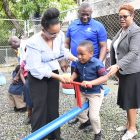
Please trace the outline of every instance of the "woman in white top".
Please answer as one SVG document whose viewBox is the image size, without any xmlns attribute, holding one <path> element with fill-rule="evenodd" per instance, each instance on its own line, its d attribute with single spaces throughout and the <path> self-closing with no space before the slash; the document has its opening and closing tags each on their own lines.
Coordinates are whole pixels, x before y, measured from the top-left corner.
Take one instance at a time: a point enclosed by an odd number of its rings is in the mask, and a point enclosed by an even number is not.
<svg viewBox="0 0 140 140">
<path fill-rule="evenodd" d="M 65 80 L 63 76 L 59 75 L 58 70 L 60 67 L 58 61 L 59 59 L 66 58 L 71 60 L 75 60 L 76 58 L 67 51 L 64 46 L 64 35 L 62 31 L 60 30 L 59 11 L 55 8 L 49 8 L 44 14 L 41 21 L 42 29 L 42 31 L 32 36 L 29 40 L 26 47 L 27 48 L 26 59 L 26 68 L 29 72 L 29 73 L 30 94 L 33 105 L 33 111 L 31 123 L 32 128 L 32 132 L 33 132 L 55 119 L 59 117 L 59 81 L 64 82 L 65 82 Z M 48 139 L 53 140 L 62 140 L 62 138 L 60 138 L 60 129 L 57 129 L 49 135 L 47 137 Z"/>
</svg>

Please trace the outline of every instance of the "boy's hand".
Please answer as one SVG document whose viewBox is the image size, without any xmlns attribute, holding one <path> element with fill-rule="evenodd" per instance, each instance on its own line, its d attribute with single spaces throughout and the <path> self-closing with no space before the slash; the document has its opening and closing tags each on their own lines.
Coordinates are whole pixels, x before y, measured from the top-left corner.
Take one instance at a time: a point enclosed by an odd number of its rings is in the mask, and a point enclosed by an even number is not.
<svg viewBox="0 0 140 140">
<path fill-rule="evenodd" d="M 90 81 L 84 81 L 81 83 L 81 87 L 82 86 L 86 88 L 92 88 L 92 85 Z"/>
</svg>

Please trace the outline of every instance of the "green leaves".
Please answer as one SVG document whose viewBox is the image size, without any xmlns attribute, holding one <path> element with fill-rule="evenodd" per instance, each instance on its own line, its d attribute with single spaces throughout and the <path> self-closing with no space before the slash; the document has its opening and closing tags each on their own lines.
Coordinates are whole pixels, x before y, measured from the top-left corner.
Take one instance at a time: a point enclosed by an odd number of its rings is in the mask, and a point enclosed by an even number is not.
<svg viewBox="0 0 140 140">
<path fill-rule="evenodd" d="M 7 2 L 9 9 L 14 16 L 15 14 L 16 19 L 21 19 L 26 20 L 33 17 L 33 16 L 36 12 L 40 12 L 40 16 L 47 8 L 51 7 L 55 7 L 59 9 L 60 11 L 64 11 L 74 7 L 75 5 L 76 7 L 76 2 L 75 4 L 74 0 L 7 0 Z M 4 0 L 3 0 L 1 1 L 0 2 L 0 7 L 1 11 L 0 14 L 0 18 L 3 17 L 8 18 L 8 16 L 6 16 L 6 13 L 4 9 L 3 8 L 3 4 Z M 65 15 L 61 16 L 64 17 L 64 16 Z"/>
</svg>

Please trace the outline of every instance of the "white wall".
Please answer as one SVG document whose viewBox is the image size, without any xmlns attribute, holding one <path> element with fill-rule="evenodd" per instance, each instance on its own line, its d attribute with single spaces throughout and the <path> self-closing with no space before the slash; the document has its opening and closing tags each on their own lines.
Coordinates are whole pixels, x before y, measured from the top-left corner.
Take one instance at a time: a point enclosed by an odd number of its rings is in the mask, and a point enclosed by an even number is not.
<svg viewBox="0 0 140 140">
<path fill-rule="evenodd" d="M 128 3 L 138 1 L 136 0 L 104 0 L 104 1 L 94 4 L 93 5 L 93 13 L 92 17 L 97 17 L 107 15 L 118 13 L 118 10 L 120 6 L 121 5 L 125 3 Z M 95 0 L 90 0 L 90 2 L 94 1 Z M 138 0 L 139 2 L 140 4 L 140 0 Z"/>
</svg>

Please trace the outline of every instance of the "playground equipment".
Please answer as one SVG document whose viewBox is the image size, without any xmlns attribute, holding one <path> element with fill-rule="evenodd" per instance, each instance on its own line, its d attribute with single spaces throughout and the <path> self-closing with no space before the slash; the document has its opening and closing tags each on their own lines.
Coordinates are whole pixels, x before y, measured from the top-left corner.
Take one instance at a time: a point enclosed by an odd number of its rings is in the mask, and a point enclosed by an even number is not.
<svg viewBox="0 0 140 140">
<path fill-rule="evenodd" d="M 70 111 L 69 111 L 58 118 L 49 123 L 36 131 L 31 134 L 22 140 L 39 140 L 43 138 L 52 132 L 56 129 L 60 127 L 71 120 L 79 114 L 88 108 L 89 106 L 88 102 L 86 102 L 82 105 L 80 97 L 80 91 L 79 87 L 80 83 L 76 82 L 72 82 L 71 84 L 73 84 L 76 94 L 77 100 L 77 107 L 74 108 Z M 104 96 L 106 96 L 110 90 L 109 88 L 104 88 Z"/>
<path fill-rule="evenodd" d="M 52 132 L 56 129 L 60 127 L 64 124 L 71 120 L 76 116 L 82 112 L 86 109 L 88 108 L 88 102 L 87 102 L 83 104 L 82 108 L 76 107 L 74 108 L 70 111 L 64 114 L 58 118 L 49 123 L 36 131 L 31 134 L 22 140 L 39 140 L 44 137 L 48 135 L 48 134 Z"/>
<path fill-rule="evenodd" d="M 0 85 L 2 85 L 6 84 L 6 80 L 5 76 L 1 73 L 0 74 Z"/>
</svg>

